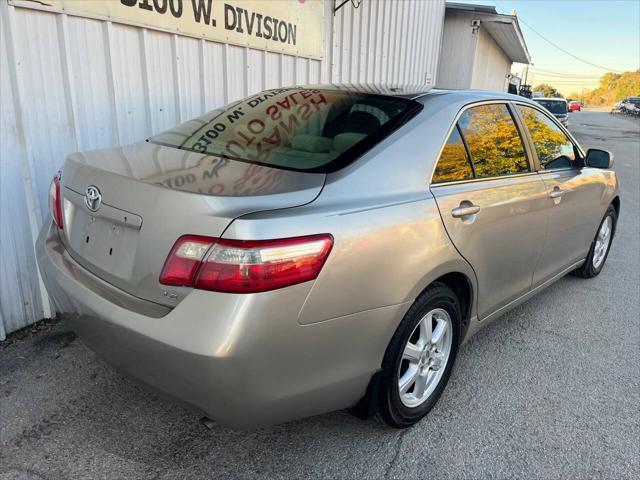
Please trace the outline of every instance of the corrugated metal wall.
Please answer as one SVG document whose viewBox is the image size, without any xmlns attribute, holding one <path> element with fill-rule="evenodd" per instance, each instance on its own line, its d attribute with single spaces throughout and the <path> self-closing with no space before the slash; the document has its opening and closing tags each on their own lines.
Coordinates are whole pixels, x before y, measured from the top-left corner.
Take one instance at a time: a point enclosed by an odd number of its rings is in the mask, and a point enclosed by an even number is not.
<svg viewBox="0 0 640 480">
<path fill-rule="evenodd" d="M 332 44 L 332 81 L 342 83 L 350 82 L 435 84 L 445 11 L 445 2 L 424 0 L 372 1 L 363 0 L 358 9 L 342 8 L 335 17 Z"/>
<path fill-rule="evenodd" d="M 71 151 L 93 149 L 134 142 L 213 108 L 264 89 L 287 85 L 327 82 L 377 82 L 422 83 L 435 80 L 444 15 L 444 0 L 363 0 L 358 10 L 348 4 L 333 17 L 333 0 L 325 1 L 325 58 L 321 61 L 268 52 L 103 21 L 17 7 L 0 0 L 0 160 L 0 196 L 2 205 L 0 223 L 0 341 L 6 334 L 52 313 L 36 267 L 33 246 L 38 230 L 48 215 L 47 195 L 50 179 Z"/>
</svg>

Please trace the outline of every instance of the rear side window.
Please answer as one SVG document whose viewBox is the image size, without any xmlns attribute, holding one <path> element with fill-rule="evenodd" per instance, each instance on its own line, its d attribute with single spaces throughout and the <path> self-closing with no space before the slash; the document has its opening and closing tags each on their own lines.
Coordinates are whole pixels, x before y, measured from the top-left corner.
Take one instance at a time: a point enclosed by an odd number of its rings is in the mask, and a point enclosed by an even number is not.
<svg viewBox="0 0 640 480">
<path fill-rule="evenodd" d="M 465 180 L 473 178 L 473 173 L 468 155 L 457 125 L 452 132 L 441 154 L 433 176 L 432 183 L 440 183 Z"/>
<path fill-rule="evenodd" d="M 175 128 L 151 138 L 151 142 L 184 150 L 188 150 L 258 164 L 298 171 L 323 172 L 334 171 L 350 163 L 402 125 L 422 108 L 422 104 L 412 100 L 391 96 L 336 90 L 293 88 L 266 91 L 189 121 Z"/>
<path fill-rule="evenodd" d="M 470 108 L 463 113 L 459 121 L 459 127 L 467 144 L 477 178 L 515 174 L 530 171 L 522 141 L 515 124 L 506 104 L 489 104 Z"/>
<path fill-rule="evenodd" d="M 534 108 L 518 105 L 518 108 L 522 115 L 532 138 L 541 167 L 546 170 L 550 170 L 575 167 L 576 151 L 574 144 L 568 137 L 548 116 Z"/>
</svg>

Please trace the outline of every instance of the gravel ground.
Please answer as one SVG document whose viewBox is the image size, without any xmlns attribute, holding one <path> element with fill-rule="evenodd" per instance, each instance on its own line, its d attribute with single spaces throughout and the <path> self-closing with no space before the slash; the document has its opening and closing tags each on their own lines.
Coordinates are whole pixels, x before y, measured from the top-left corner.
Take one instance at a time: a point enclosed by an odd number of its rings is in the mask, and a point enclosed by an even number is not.
<svg viewBox="0 0 640 480">
<path fill-rule="evenodd" d="M 390 430 L 373 421 L 362 422 L 343 411 L 252 432 L 236 432 L 217 426 L 207 431 L 193 415 L 120 376 L 91 352 L 60 322 L 49 322 L 13 335 L 0 346 L 0 479 L 37 478 L 148 478 L 169 479 L 257 477 L 280 478 L 426 478 L 489 478 L 504 477 L 551 478 L 640 478 L 640 314 L 639 204 L 640 122 L 600 112 L 572 112 L 569 126 L 583 145 L 614 150 L 623 191 L 622 212 L 617 235 L 605 270 L 594 281 L 567 277 L 483 330 L 462 348 L 451 381 L 436 408 L 416 427 L 403 431 Z"/>
</svg>

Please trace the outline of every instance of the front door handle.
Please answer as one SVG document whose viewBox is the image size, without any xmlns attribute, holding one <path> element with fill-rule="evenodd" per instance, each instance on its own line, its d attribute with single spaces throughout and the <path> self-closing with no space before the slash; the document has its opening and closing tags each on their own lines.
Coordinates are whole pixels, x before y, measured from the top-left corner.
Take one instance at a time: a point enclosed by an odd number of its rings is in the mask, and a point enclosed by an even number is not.
<svg viewBox="0 0 640 480">
<path fill-rule="evenodd" d="M 565 193 L 565 190 L 563 190 L 557 187 L 556 187 L 549 193 L 549 197 L 553 199 L 557 199 L 562 197 Z"/>
<path fill-rule="evenodd" d="M 479 213 L 481 209 L 480 206 L 475 205 L 471 204 L 465 205 L 463 207 L 462 203 L 461 206 L 453 209 L 450 214 L 455 218 L 461 218 L 470 216 Z"/>
</svg>

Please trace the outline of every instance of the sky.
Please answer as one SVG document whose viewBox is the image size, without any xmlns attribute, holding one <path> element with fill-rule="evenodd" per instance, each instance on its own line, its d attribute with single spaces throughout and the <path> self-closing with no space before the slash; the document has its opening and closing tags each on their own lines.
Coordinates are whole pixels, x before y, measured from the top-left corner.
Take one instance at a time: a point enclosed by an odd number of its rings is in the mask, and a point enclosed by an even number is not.
<svg viewBox="0 0 640 480">
<path fill-rule="evenodd" d="M 632 71 L 640 68 L 640 0 L 455 0 L 461 3 L 471 3 L 496 6 L 499 13 L 511 13 L 515 9 L 520 21 L 520 25 L 532 59 L 527 82 L 534 86 L 540 83 L 549 83 L 566 95 L 596 88 L 600 76 L 608 71 Z M 607 69 L 598 68 L 584 63 L 562 52 L 535 33 L 532 28 L 546 38 L 574 55 Z M 511 71 L 522 77 L 524 66 L 516 63 Z"/>
</svg>

